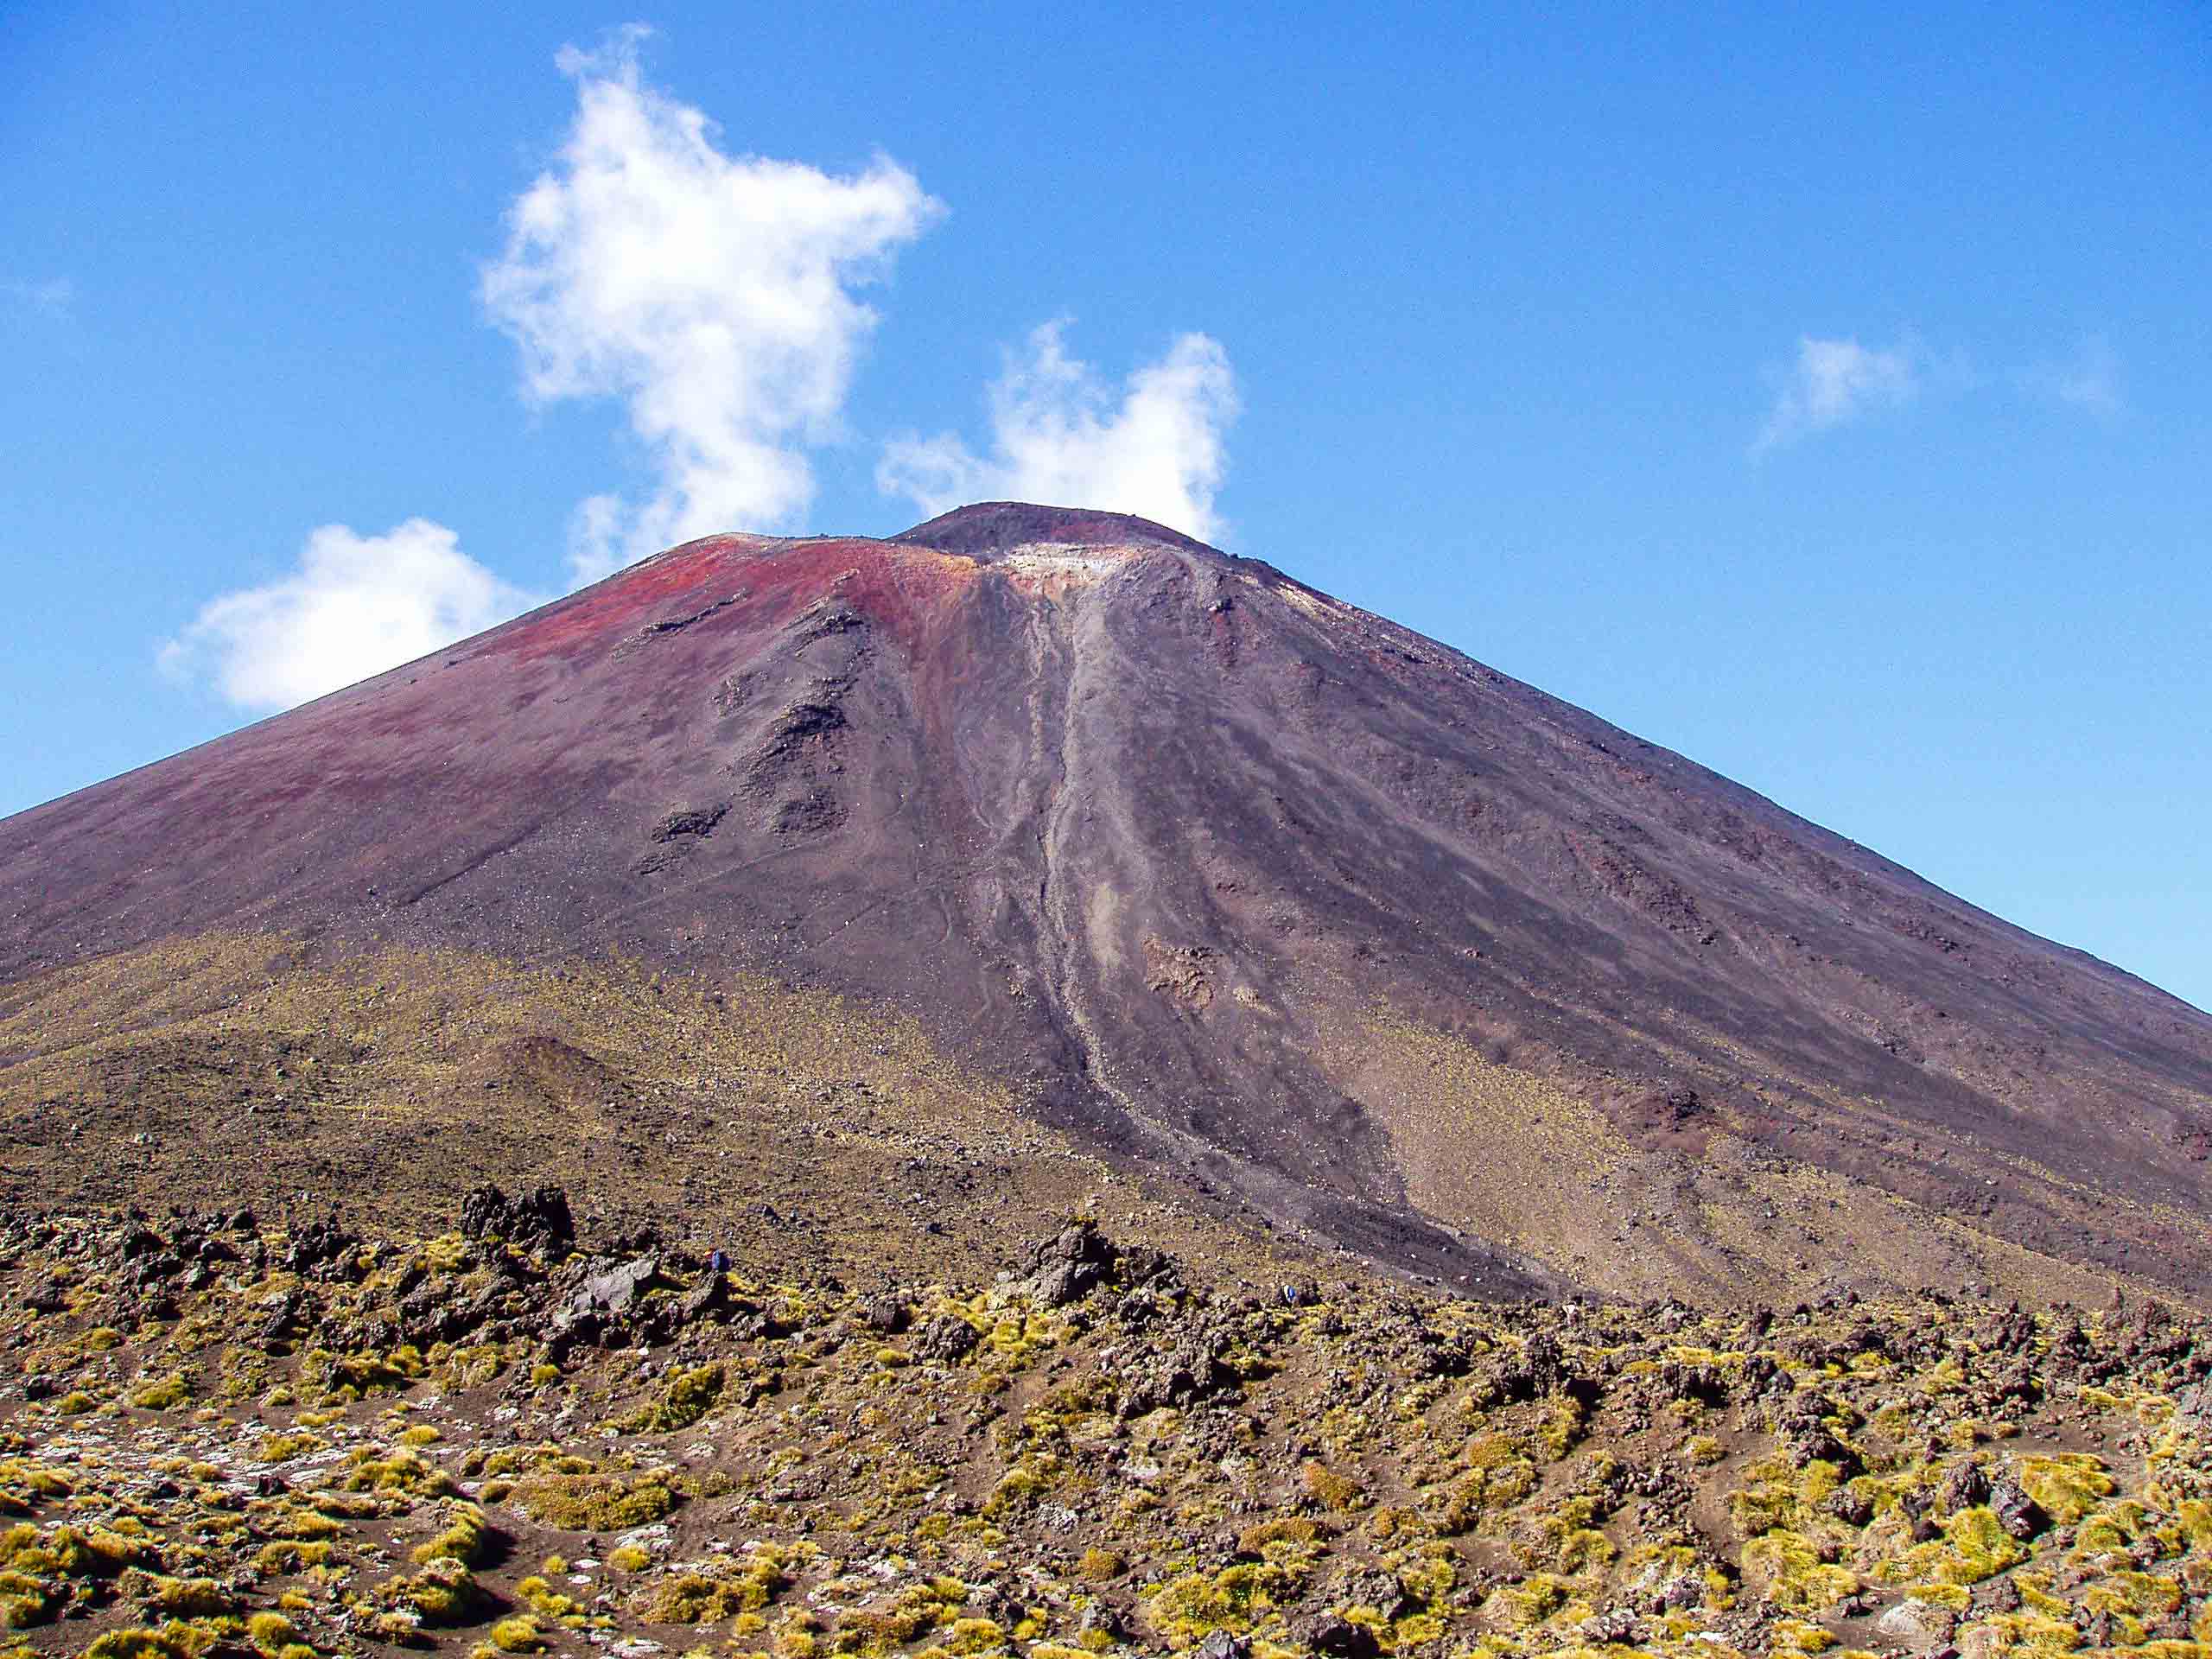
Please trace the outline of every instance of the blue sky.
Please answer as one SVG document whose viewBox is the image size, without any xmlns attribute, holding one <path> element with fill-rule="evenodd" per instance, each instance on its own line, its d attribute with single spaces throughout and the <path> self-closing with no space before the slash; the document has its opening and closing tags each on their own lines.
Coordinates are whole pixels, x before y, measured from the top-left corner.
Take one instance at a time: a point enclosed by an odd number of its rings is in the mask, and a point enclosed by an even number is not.
<svg viewBox="0 0 2212 1659">
<path fill-rule="evenodd" d="M 0 812 L 22 808 L 226 730 L 385 644 L 471 625 L 700 524 L 888 533 L 950 496 L 1030 484 L 1184 520 L 1717 768 L 2002 914 L 2212 1005 L 2212 580 L 2211 24 L 2198 5 L 1780 9 L 1313 7 L 1199 20 L 1182 8 L 772 7 L 139 6 L 17 1 L 0 45 L 0 513 L 15 612 L 0 669 Z"/>
</svg>

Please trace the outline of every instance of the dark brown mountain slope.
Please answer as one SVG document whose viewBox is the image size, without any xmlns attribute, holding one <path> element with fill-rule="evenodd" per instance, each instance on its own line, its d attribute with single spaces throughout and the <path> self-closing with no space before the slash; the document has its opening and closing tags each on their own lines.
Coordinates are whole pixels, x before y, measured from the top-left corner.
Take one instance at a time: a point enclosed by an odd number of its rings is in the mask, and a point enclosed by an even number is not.
<svg viewBox="0 0 2212 1659">
<path fill-rule="evenodd" d="M 1496 1291 L 1562 1277 L 1619 1293 L 1783 1294 L 1838 1279 L 2086 1295 L 2125 1279 L 2202 1303 L 2212 1292 L 2206 1154 L 2212 1128 L 2212 1019 L 2104 964 L 2019 931 L 1741 788 L 1402 628 L 1141 520 L 1003 504 L 963 509 L 890 541 L 720 537 L 686 545 L 445 652 L 0 824 L 0 982 L 41 976 L 187 932 L 282 931 L 328 963 L 365 944 L 483 950 L 548 964 L 614 952 L 712 976 L 752 969 L 898 1005 L 954 1058 L 1011 1080 L 1042 1116 L 1109 1153 L 1181 1171 L 1323 1238 Z"/>
</svg>

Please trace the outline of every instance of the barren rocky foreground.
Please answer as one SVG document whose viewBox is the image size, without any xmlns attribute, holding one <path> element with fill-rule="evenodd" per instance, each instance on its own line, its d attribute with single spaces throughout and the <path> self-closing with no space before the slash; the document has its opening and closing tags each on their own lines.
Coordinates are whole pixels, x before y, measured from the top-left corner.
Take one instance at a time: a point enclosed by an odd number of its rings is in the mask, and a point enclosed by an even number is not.
<svg viewBox="0 0 2212 1659">
<path fill-rule="evenodd" d="M 323 1220 L 274 1228 L 255 1214 L 14 1217 L 0 1233 L 11 1387 L 0 1410 L 0 1600 L 10 1650 L 145 1659 L 447 1649 L 484 1653 L 1080 1656 L 1192 1650 L 1214 1659 L 1465 1654 L 2129 1654 L 2180 1659 L 2212 1651 L 2212 1367 L 2202 1325 L 2146 1306 L 2031 1311 L 1933 1298 L 1713 1313 L 1681 1305 L 1478 1304 L 1348 1277 L 1255 1279 L 1202 1268 L 1077 1218 L 1039 1233 L 987 1281 L 766 1274 L 653 1236 L 581 1237 L 564 1192 L 474 1191 L 438 1237 L 371 1236 Z"/>
</svg>

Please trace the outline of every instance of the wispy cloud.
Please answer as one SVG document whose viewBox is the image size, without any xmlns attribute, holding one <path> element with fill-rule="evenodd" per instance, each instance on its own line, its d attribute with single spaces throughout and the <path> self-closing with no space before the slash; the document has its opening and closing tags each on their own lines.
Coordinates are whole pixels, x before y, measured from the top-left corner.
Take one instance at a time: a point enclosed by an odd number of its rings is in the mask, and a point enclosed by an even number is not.
<svg viewBox="0 0 2212 1659">
<path fill-rule="evenodd" d="M 1211 541 L 1221 533 L 1213 505 L 1226 466 L 1225 435 L 1239 409 L 1234 378 L 1224 347 L 1204 334 L 1181 334 L 1161 358 L 1135 371 L 1116 394 L 1089 365 L 1066 354 L 1062 321 L 1033 330 L 1024 353 L 1008 353 L 1003 374 L 988 390 L 993 443 L 989 454 L 978 458 L 953 434 L 899 439 L 887 447 L 876 475 L 883 491 L 908 497 L 931 514 L 977 499 L 1003 498 L 1135 513 Z"/>
<path fill-rule="evenodd" d="M 2115 420 L 2126 410 L 2124 382 L 2120 361 L 2107 340 L 2101 334 L 2086 337 L 2069 358 L 2033 364 L 2015 374 L 2016 384 L 2031 395 L 2056 402 L 2103 421 Z"/>
<path fill-rule="evenodd" d="M 814 482 L 805 448 L 835 436 L 858 352 L 878 318 L 851 290 L 883 274 L 894 251 L 916 237 L 944 211 L 908 171 L 884 157 L 844 178 L 795 162 L 724 153 L 714 123 L 642 79 L 636 53 L 645 31 L 632 27 L 597 54 L 565 49 L 557 61 L 577 85 L 577 111 L 556 162 L 513 204 L 506 251 L 482 274 L 482 299 L 522 350 L 525 392 L 534 400 L 617 397 L 658 477 L 644 502 L 595 494 L 577 509 L 572 563 L 580 582 L 706 531 L 787 525 L 811 500 Z"/>
<path fill-rule="evenodd" d="M 289 708 L 416 658 L 505 620 L 537 601 L 461 551 L 455 531 L 416 517 L 379 536 L 362 536 L 343 524 L 325 525 L 308 535 L 296 570 L 273 583 L 222 594 L 203 606 L 194 620 L 162 649 L 161 664 L 175 677 L 210 680 L 223 696 L 239 708 L 265 711 Z"/>
<path fill-rule="evenodd" d="M 19 314 L 52 319 L 68 317 L 73 308 L 75 296 L 73 281 L 65 276 L 35 282 L 11 282 L 0 285 L 0 300 L 4 300 L 6 308 Z"/>
<path fill-rule="evenodd" d="M 1886 351 L 1869 349 L 1854 338 L 1827 339 L 1804 336 L 1800 339 L 1796 359 L 1780 385 L 1773 408 L 1751 447 L 1754 456 L 1853 421 L 1878 408 L 1903 404 L 1918 394 L 1920 379 L 1914 350 L 1909 341 Z"/>
</svg>

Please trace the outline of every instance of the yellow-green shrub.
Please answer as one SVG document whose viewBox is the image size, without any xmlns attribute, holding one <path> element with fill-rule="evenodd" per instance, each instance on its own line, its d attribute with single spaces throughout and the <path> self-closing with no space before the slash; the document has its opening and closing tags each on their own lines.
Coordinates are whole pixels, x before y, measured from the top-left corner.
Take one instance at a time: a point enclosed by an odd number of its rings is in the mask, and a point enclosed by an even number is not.
<svg viewBox="0 0 2212 1659">
<path fill-rule="evenodd" d="M 513 1499 L 541 1523 L 565 1530 L 584 1532 L 612 1532 L 643 1525 L 664 1518 L 677 1508 L 680 1499 L 662 1475 L 647 1475 L 626 1482 L 618 1477 L 595 1474 L 557 1474 L 536 1477 L 518 1483 L 512 1493 Z"/>
</svg>

